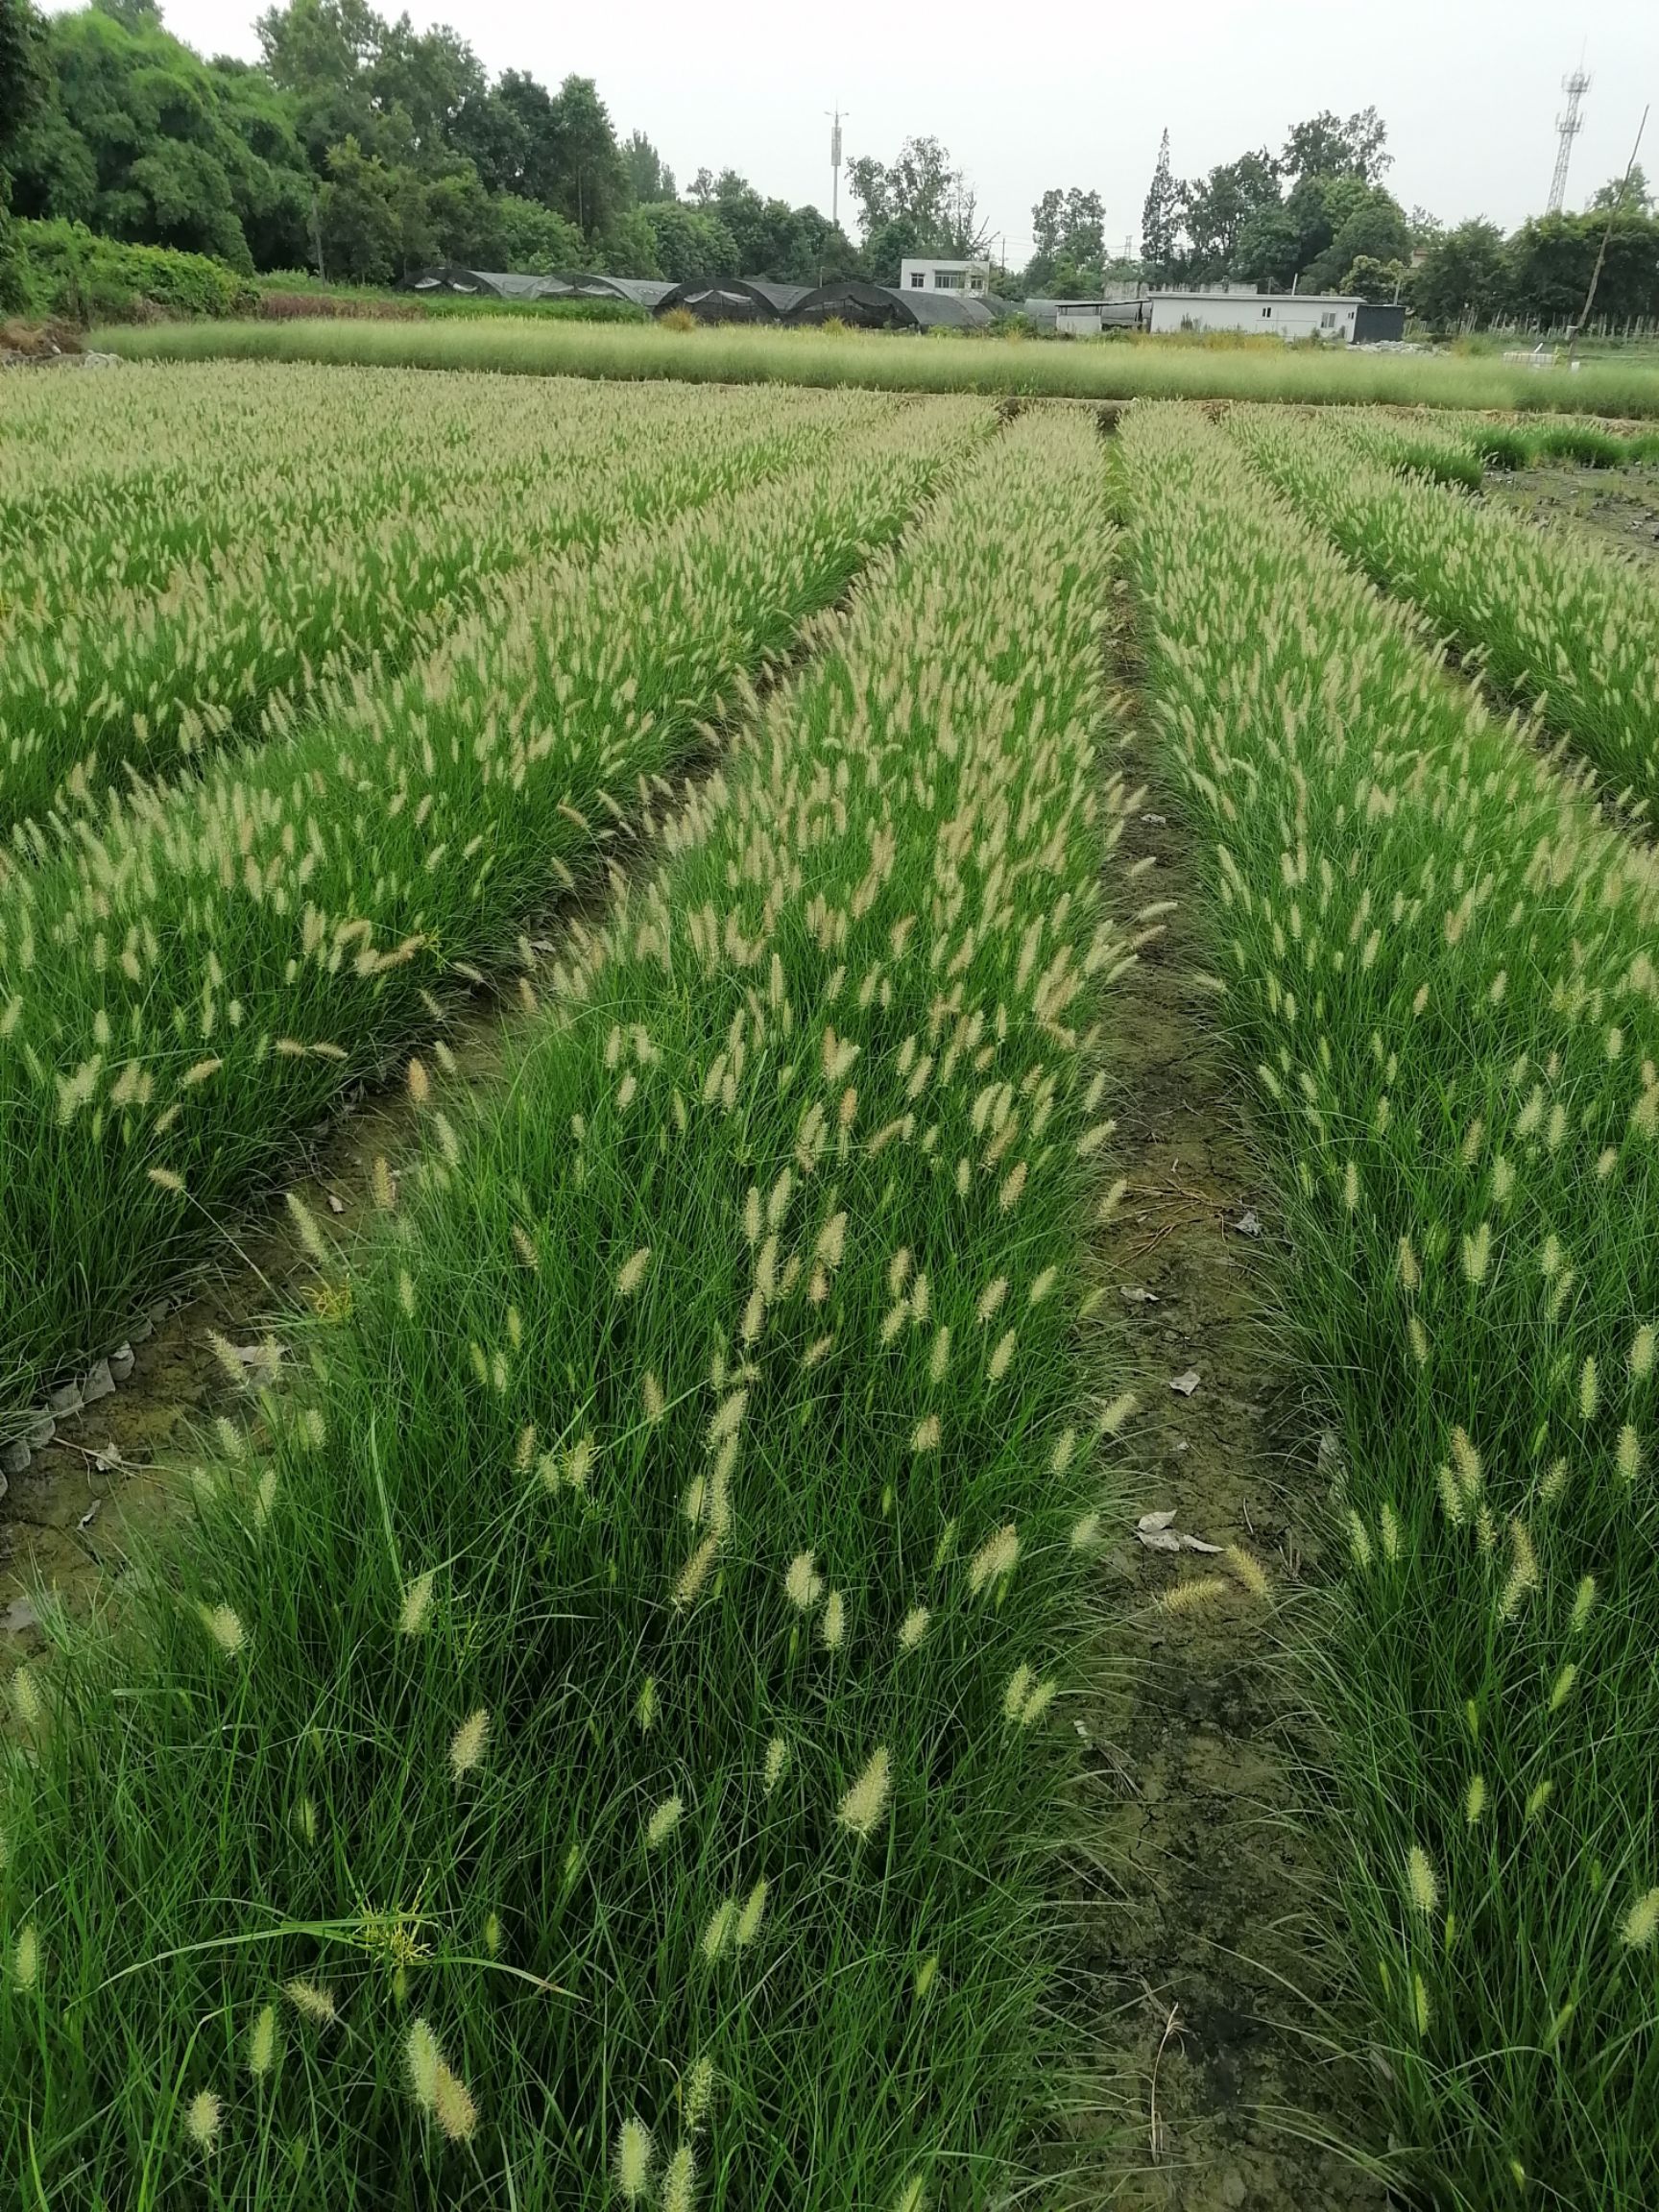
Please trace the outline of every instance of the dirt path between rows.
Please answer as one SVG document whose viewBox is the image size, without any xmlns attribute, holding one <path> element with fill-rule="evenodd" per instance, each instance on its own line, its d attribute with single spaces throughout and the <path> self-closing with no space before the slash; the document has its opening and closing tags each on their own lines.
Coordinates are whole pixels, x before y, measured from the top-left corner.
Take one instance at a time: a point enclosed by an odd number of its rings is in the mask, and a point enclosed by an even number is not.
<svg viewBox="0 0 1659 2212">
<path fill-rule="evenodd" d="M 1130 698 L 1125 705 L 1125 773 L 1148 792 L 1126 835 L 1120 863 L 1154 862 L 1133 886 L 1136 904 L 1178 901 L 1114 996 L 1116 1160 L 1129 1191 L 1102 1238 L 1114 1370 L 1140 1398 L 1118 1471 L 1130 1503 L 1125 1541 L 1110 1560 L 1109 1608 L 1124 1623 L 1109 1656 L 1115 1684 L 1098 1718 L 1097 1750 L 1117 1775 L 1117 1804 L 1100 1855 L 1123 1894 L 1108 1914 L 1104 1978 L 1118 2056 L 1105 2096 L 1111 2117 L 1125 2121 L 1136 2167 L 1120 2176 L 1111 2202 L 1141 2212 L 1260 2207 L 1260 2212 L 1381 2212 L 1399 2201 L 1360 2161 L 1376 2161 L 1383 2136 L 1359 2065 L 1341 2056 L 1356 2032 L 1334 2012 L 1338 1983 L 1315 1913 L 1330 1886 L 1307 1830 L 1291 1816 L 1309 1788 L 1298 1776 L 1302 1726 L 1282 1651 L 1288 1620 L 1318 1575 L 1326 1491 L 1312 1416 L 1297 1404 L 1287 1353 L 1270 1338 L 1270 1269 L 1283 1251 L 1269 1188 L 1246 1139 L 1217 997 L 1196 979 L 1209 965 L 1190 905 L 1192 839 Z M 1148 1548 L 1135 1532 L 1140 1514 L 1173 1515 L 1153 1545 L 1191 1536 L 1218 1551 Z M 1209 1582 L 1190 1607 L 1166 1608 L 1178 1587 Z"/>
</svg>

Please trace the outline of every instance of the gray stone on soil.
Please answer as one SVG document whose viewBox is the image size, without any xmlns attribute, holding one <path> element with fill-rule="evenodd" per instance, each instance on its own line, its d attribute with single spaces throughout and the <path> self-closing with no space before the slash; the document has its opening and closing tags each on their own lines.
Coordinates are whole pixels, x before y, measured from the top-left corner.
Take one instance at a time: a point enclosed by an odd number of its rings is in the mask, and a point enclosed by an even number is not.
<svg viewBox="0 0 1659 2212">
<path fill-rule="evenodd" d="M 56 1431 L 56 1422 L 49 1412 L 37 1411 L 22 1432 L 23 1441 L 28 1444 L 32 1452 L 38 1452 L 51 1443 Z"/>
<path fill-rule="evenodd" d="M 0 1478 L 25 1473 L 31 1463 L 32 1454 L 30 1446 L 21 1438 L 15 1438 L 0 1446 Z"/>
<path fill-rule="evenodd" d="M 115 1386 L 108 1359 L 100 1359 L 92 1366 L 82 1386 L 83 1404 L 86 1406 L 96 1403 L 113 1393 Z"/>
<path fill-rule="evenodd" d="M 61 1385 L 48 1393 L 47 1406 L 53 1414 L 61 1417 L 72 1417 L 82 1411 L 84 1400 L 80 1386 L 73 1382 Z"/>
<path fill-rule="evenodd" d="M 148 1340 L 154 1333 L 154 1324 L 147 1314 L 133 1324 L 131 1331 L 129 1341 L 129 1346 L 139 1344 Z"/>
<path fill-rule="evenodd" d="M 125 1382 L 132 1374 L 134 1364 L 134 1356 L 131 1342 L 125 1342 L 109 1355 L 108 1365 L 113 1381 L 118 1383 Z"/>
</svg>

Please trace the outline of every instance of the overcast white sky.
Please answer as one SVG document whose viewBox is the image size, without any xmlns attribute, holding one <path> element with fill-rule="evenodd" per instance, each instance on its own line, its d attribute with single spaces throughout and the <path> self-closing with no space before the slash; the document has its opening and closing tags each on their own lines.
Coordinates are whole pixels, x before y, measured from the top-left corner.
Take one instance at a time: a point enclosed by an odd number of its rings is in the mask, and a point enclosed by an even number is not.
<svg viewBox="0 0 1659 2212">
<path fill-rule="evenodd" d="M 891 157 L 906 133 L 936 134 L 969 175 L 992 228 L 1006 230 L 1009 261 L 1027 257 L 1031 204 L 1048 184 L 1099 189 L 1113 246 L 1134 230 L 1166 124 L 1176 174 L 1196 174 L 1252 145 L 1279 146 L 1291 122 L 1328 107 L 1343 114 L 1374 103 L 1387 121 L 1396 196 L 1452 220 L 1481 213 L 1507 228 L 1544 205 L 1554 156 L 1561 77 L 1583 57 L 1593 81 L 1568 182 L 1570 206 L 1623 167 L 1646 100 L 1659 101 L 1659 6 L 1648 0 L 1160 0 L 1127 9 L 1087 0 L 842 0 L 808 12 L 778 0 L 619 0 L 568 12 L 495 0 L 407 0 L 416 23 L 452 22 L 491 68 L 524 67 L 552 84 L 571 71 L 595 78 L 620 135 L 643 128 L 685 185 L 699 165 L 737 167 L 762 193 L 830 206 L 829 107 L 843 106 L 846 154 Z M 168 26 L 201 50 L 255 56 L 252 0 L 161 0 Z M 1659 175 L 1659 113 L 1643 147 L 1649 176 Z"/>
</svg>

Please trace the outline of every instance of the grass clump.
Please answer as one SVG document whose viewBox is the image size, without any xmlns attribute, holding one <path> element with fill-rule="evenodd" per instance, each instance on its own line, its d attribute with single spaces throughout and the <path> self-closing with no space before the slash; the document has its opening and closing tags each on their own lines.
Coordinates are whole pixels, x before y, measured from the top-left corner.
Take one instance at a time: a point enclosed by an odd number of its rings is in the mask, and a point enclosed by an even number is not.
<svg viewBox="0 0 1659 2212">
<path fill-rule="evenodd" d="M 1061 1951 L 1050 1855 L 1078 1756 L 1068 1720 L 1100 1480 L 1094 1403 L 1075 1342 L 1082 1238 L 1098 1171 L 1096 1043 L 1104 987 L 1128 953 L 1102 906 L 1121 795 L 1094 758 L 1103 533 L 1093 427 L 1027 416 L 958 480 L 765 709 L 732 764 L 661 830 L 661 871 L 572 949 L 557 996 L 499 1094 L 474 1113 L 429 1090 L 429 1145 L 378 1239 L 326 1300 L 292 1395 L 265 1397 L 257 1436 L 228 1428 L 192 1479 L 193 1521 L 135 1589 L 117 1636 L 70 1634 L 29 1684 L 7 1776 L 0 1951 L 27 1959 L 0 1986 L 0 2156 L 62 2203 L 158 2197 L 280 2206 L 492 2201 L 507 2175 L 520 2206 L 979 2205 L 1002 2197 L 1055 2094 L 1043 2073 Z"/>
<path fill-rule="evenodd" d="M 1150 678 L 1167 757 L 1205 841 L 1208 928 L 1295 1253 L 1282 1282 L 1297 1342 L 1346 1445 L 1333 1511 L 1351 1565 L 1328 1608 L 1322 1684 L 1350 1860 L 1341 1934 L 1386 2057 L 1398 2139 L 1435 2200 L 1481 2211 L 1534 2190 L 1562 2204 L 1635 2204 L 1650 2197 L 1659 2046 L 1653 2031 L 1653 1650 L 1659 1643 L 1652 1454 L 1659 1200 L 1659 868 L 1434 662 L 1414 631 L 1260 481 L 1227 435 L 1186 409 L 1135 409 L 1121 433 L 1119 465 Z M 1448 495 L 1360 470 L 1359 483 L 1412 506 Z"/>
</svg>

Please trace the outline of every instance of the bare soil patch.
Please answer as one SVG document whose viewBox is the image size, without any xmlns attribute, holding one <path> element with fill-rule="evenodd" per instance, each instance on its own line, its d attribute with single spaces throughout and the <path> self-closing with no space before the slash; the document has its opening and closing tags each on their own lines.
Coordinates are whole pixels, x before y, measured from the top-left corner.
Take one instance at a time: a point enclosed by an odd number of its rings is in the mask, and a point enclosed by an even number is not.
<svg viewBox="0 0 1659 2212">
<path fill-rule="evenodd" d="M 1582 528 L 1599 541 L 1646 559 L 1659 559 L 1659 469 L 1648 465 L 1623 469 L 1594 469 L 1568 463 L 1555 463 L 1511 472 L 1488 470 L 1483 495 L 1541 522 L 1553 521 Z"/>
</svg>

